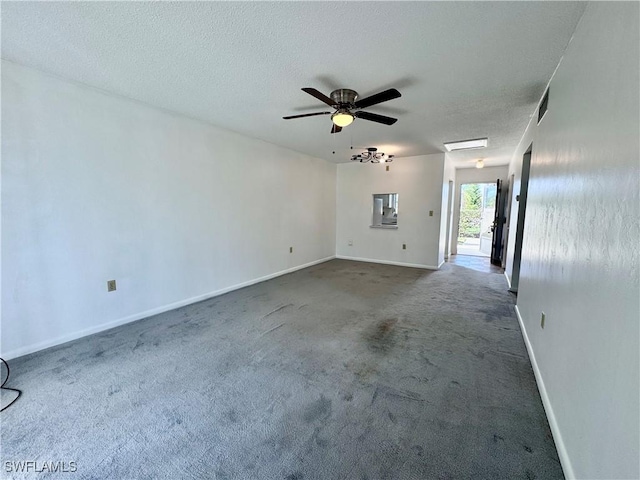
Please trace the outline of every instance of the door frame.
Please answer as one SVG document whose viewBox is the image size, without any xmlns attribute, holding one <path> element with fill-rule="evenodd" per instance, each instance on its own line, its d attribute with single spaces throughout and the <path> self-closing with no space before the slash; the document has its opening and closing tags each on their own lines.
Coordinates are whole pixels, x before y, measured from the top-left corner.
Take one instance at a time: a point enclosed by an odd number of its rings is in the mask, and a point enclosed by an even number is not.
<svg viewBox="0 0 640 480">
<path fill-rule="evenodd" d="M 526 208 L 532 156 L 533 142 L 523 155 L 521 179 L 520 184 L 520 193 L 515 197 L 518 204 L 518 211 L 514 251 L 512 274 L 510 292 L 517 293 L 518 291 L 522 254 L 523 240 L 526 212 Z"/>
</svg>

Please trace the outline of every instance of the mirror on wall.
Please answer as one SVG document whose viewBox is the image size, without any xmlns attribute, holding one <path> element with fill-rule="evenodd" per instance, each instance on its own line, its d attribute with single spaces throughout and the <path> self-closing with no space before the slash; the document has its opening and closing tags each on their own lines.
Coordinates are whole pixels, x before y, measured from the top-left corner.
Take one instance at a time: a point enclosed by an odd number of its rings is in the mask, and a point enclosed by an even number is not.
<svg viewBox="0 0 640 480">
<path fill-rule="evenodd" d="M 373 211 L 371 227 L 386 228 L 397 228 L 398 222 L 398 193 L 384 193 L 382 194 L 373 194 Z"/>
</svg>

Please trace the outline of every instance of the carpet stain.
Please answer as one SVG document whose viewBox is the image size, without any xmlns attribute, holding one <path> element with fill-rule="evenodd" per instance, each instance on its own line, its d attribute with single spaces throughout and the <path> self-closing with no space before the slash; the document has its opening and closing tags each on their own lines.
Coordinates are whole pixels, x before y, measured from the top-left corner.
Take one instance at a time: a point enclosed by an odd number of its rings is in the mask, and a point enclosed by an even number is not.
<svg viewBox="0 0 640 480">
<path fill-rule="evenodd" d="M 225 471 L 221 470 L 217 470 L 216 472 L 215 470 L 216 479 L 224 480 L 228 480 L 230 477 Z"/>
<path fill-rule="evenodd" d="M 324 419 L 328 418 L 331 414 L 332 410 L 332 401 L 322 395 L 319 399 L 307 406 L 304 413 L 303 418 L 306 423 L 311 423 L 315 421 L 320 419 Z"/>
<path fill-rule="evenodd" d="M 401 377 L 401 380 L 406 379 L 414 380 L 415 382 L 422 383 L 427 383 L 429 380 L 429 378 L 425 377 L 421 377 L 414 375 L 407 375 L 409 376 L 405 376 Z M 458 383 L 454 381 L 453 381 L 452 383 Z"/>
<path fill-rule="evenodd" d="M 436 365 L 431 362 L 427 356 L 423 355 L 422 354 L 422 358 L 428 366 L 436 367 Z"/>
<path fill-rule="evenodd" d="M 397 419 L 393 413 L 389 411 L 388 412 L 388 416 L 390 420 L 393 424 L 395 424 L 397 423 Z"/>
<path fill-rule="evenodd" d="M 424 454 L 424 450 L 422 446 L 418 445 L 414 445 L 411 449 L 416 455 L 421 457 Z"/>
<path fill-rule="evenodd" d="M 285 476 L 285 480 L 301 480 L 304 478 L 302 473 L 298 471 L 294 472 Z"/>
<path fill-rule="evenodd" d="M 119 386 L 117 386 L 111 385 L 108 390 L 108 396 L 111 396 L 121 391 L 121 387 Z"/>
<path fill-rule="evenodd" d="M 225 415 L 228 420 L 233 423 L 237 423 L 238 421 L 238 417 L 237 413 L 235 409 L 230 409 L 232 410 L 227 411 Z"/>
<path fill-rule="evenodd" d="M 379 389 L 377 386 L 372 396 L 371 403 L 371 405 L 373 405 L 378 395 Z"/>
<path fill-rule="evenodd" d="M 377 369 L 373 367 L 367 365 L 363 365 L 360 369 L 355 372 L 355 373 L 361 381 L 366 382 L 377 373 Z"/>
<path fill-rule="evenodd" d="M 484 351 L 480 351 L 476 352 L 470 348 L 466 350 L 469 352 L 477 358 L 480 359 L 484 359 L 485 355 L 485 353 Z"/>
<path fill-rule="evenodd" d="M 421 402 L 426 401 L 417 393 L 412 391 L 406 390 L 397 389 L 387 386 L 381 385 L 377 385 L 372 396 L 370 405 L 373 405 L 380 394 L 384 395 L 386 398 L 391 397 L 392 401 L 396 401 L 399 399 Z"/>
<path fill-rule="evenodd" d="M 326 448 L 328 445 L 328 441 L 325 439 L 320 437 L 321 427 L 316 427 L 311 437 L 310 438 L 307 450 L 308 455 L 313 451 L 313 445 L 316 445 L 322 448 Z"/>
<path fill-rule="evenodd" d="M 361 383 L 366 384 L 370 384 L 373 379 L 378 373 L 378 371 L 376 367 L 364 362 L 359 362 L 349 361 L 343 365 L 354 374 Z"/>
<path fill-rule="evenodd" d="M 365 334 L 365 339 L 368 345 L 369 349 L 381 353 L 385 353 L 392 349 L 396 342 L 395 334 L 396 332 L 394 328 L 398 322 L 398 318 L 392 318 L 390 319 L 386 319 L 374 325 L 372 329 Z"/>
</svg>

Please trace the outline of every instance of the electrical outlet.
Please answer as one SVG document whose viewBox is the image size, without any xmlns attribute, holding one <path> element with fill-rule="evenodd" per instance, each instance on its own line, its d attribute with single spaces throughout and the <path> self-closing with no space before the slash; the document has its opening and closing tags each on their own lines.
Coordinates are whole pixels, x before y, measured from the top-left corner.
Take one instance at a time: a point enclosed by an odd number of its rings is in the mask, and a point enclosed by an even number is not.
<svg viewBox="0 0 640 480">
<path fill-rule="evenodd" d="M 348 246 L 353 246 L 353 240 L 348 240 Z"/>
<path fill-rule="evenodd" d="M 116 280 L 111 280 L 107 281 L 107 291 L 109 292 L 116 291 Z"/>
<path fill-rule="evenodd" d="M 544 312 L 542 312 L 541 315 L 541 328 L 544 329 L 545 323 L 545 317 L 546 317 Z"/>
<path fill-rule="evenodd" d="M 429 212 L 429 216 L 432 217 L 434 212 L 432 211 L 434 210 L 430 210 Z"/>
<path fill-rule="evenodd" d="M 293 253 L 293 247 L 290 247 L 289 252 L 292 253 Z"/>
<path fill-rule="evenodd" d="M 406 244 L 402 244 L 402 249 L 405 250 L 406 250 Z"/>
</svg>

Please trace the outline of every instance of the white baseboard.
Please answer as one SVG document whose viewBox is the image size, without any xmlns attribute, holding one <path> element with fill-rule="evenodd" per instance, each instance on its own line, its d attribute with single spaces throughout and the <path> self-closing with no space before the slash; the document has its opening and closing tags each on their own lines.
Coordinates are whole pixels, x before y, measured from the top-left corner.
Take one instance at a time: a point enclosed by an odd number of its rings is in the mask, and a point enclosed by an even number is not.
<svg viewBox="0 0 640 480">
<path fill-rule="evenodd" d="M 433 270 L 438 270 L 442 264 L 439 266 L 435 266 L 409 263 L 390 261 L 375 259 L 371 259 L 359 257 L 353 257 L 340 255 L 336 255 L 336 258 L 340 259 L 372 263 L 384 264 L 391 265 L 407 267 L 424 269 Z"/>
<path fill-rule="evenodd" d="M 516 304 L 515 309 L 522 333 L 532 366 L 538 388 L 547 417 L 554 440 L 562 468 L 567 479 L 576 479 L 575 474 L 554 413 L 541 373 L 521 315 Z"/>
<path fill-rule="evenodd" d="M 511 282 L 509 276 L 507 274 L 506 270 L 503 272 L 505 277 L 507 281 L 508 287 L 510 290 L 511 286 Z"/>
<path fill-rule="evenodd" d="M 200 295 L 159 307 L 78 331 L 41 342 L 5 352 L 1 354 L 2 358 L 9 360 L 74 340 L 132 322 L 205 300 L 242 288 L 322 263 L 337 258 L 334 256 L 330 256 L 319 260 L 314 261 L 251 280 L 215 291 Z"/>
</svg>

